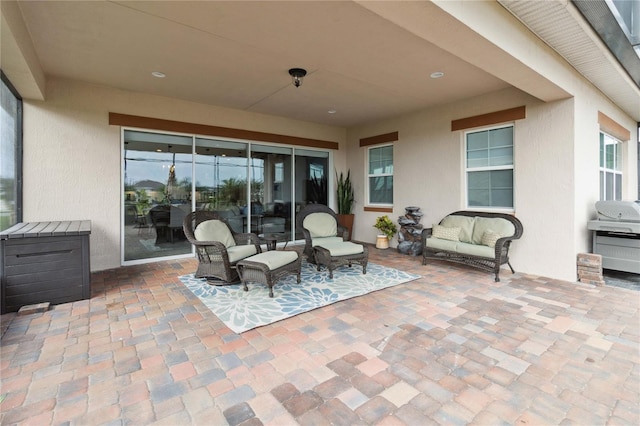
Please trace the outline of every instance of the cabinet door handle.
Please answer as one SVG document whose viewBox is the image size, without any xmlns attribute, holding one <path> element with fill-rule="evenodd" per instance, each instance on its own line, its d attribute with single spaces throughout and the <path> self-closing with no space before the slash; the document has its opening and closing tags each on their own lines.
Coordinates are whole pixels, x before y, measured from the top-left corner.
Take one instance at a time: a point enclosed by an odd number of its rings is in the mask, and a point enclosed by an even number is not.
<svg viewBox="0 0 640 426">
<path fill-rule="evenodd" d="M 74 251 L 69 249 L 67 250 L 62 250 L 45 252 L 31 253 L 22 254 L 18 254 L 15 256 L 19 258 L 22 257 L 29 257 L 45 255 L 54 254 L 66 254 L 71 253 Z"/>
</svg>

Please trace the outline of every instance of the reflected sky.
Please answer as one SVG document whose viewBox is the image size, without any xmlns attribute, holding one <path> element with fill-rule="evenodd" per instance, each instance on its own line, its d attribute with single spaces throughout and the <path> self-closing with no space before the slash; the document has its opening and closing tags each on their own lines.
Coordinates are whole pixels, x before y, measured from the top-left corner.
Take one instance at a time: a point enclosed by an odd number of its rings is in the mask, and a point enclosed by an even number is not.
<svg viewBox="0 0 640 426">
<path fill-rule="evenodd" d="M 141 181 L 150 180 L 166 185 L 169 175 L 169 169 L 173 161 L 173 154 L 164 152 L 132 151 L 128 150 L 126 154 L 125 165 L 125 184 L 134 185 Z M 203 186 L 216 187 L 224 181 L 232 178 L 242 180 L 246 179 L 247 169 L 247 158 L 196 155 L 197 178 L 196 186 Z M 191 154 L 175 154 L 175 175 L 178 183 L 186 179 L 191 180 L 192 168 Z M 252 174 L 256 180 L 262 181 L 264 164 L 264 160 L 253 158 L 252 163 Z"/>
</svg>

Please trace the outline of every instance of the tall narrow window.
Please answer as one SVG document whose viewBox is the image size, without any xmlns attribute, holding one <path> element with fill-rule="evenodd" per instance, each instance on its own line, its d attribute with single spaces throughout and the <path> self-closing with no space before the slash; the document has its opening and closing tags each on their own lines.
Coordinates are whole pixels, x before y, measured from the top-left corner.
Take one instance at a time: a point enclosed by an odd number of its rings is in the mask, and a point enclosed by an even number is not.
<svg viewBox="0 0 640 426">
<path fill-rule="evenodd" d="M 601 131 L 600 136 L 600 200 L 622 200 L 622 143 L 613 137 Z"/>
<path fill-rule="evenodd" d="M 4 74 L 0 73 L 2 83 L 0 97 L 1 103 L 0 120 L 0 231 L 7 229 L 22 220 L 22 100 Z"/>
<path fill-rule="evenodd" d="M 391 206 L 393 203 L 393 145 L 385 145 L 368 148 L 368 197 L 367 204 L 372 205 Z"/>
<path fill-rule="evenodd" d="M 467 207 L 474 208 L 513 208 L 513 172 L 514 168 L 513 153 L 513 125 L 503 127 L 471 132 L 466 133 L 466 173 L 467 195 Z"/>
</svg>

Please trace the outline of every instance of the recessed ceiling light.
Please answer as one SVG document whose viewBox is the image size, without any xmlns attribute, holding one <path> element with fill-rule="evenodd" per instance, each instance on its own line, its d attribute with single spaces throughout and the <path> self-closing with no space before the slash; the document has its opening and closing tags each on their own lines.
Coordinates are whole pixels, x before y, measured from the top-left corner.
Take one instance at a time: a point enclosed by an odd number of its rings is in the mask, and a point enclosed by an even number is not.
<svg viewBox="0 0 640 426">
<path fill-rule="evenodd" d="M 329 112 L 327 113 L 331 114 L 335 114 L 337 111 L 335 109 L 331 109 L 327 111 Z"/>
<path fill-rule="evenodd" d="M 437 71 L 439 72 L 434 72 L 430 74 L 430 77 L 434 79 L 440 78 L 444 76 L 444 72 Z"/>
<path fill-rule="evenodd" d="M 157 78 L 164 78 L 167 76 L 163 73 L 158 71 L 155 71 L 151 73 L 152 75 L 153 76 Z"/>
</svg>

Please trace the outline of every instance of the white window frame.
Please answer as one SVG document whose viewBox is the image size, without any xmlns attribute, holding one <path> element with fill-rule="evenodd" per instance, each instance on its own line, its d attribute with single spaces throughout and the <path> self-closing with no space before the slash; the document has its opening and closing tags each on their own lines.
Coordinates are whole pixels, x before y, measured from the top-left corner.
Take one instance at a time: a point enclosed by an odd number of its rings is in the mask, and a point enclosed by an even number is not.
<svg viewBox="0 0 640 426">
<path fill-rule="evenodd" d="M 465 188 L 464 191 L 464 198 L 465 208 L 482 211 L 490 211 L 515 212 L 516 197 L 515 196 L 516 191 L 515 174 L 515 152 L 516 148 L 515 137 L 515 123 L 503 123 L 498 125 L 487 127 L 475 128 L 464 132 L 463 137 L 463 153 L 464 175 Z M 512 127 L 512 148 L 513 154 L 512 161 L 510 165 L 476 167 L 468 167 L 468 135 L 471 134 L 499 129 Z M 473 206 L 469 205 L 469 180 L 468 182 L 469 173 L 483 171 L 495 171 L 499 170 L 512 170 L 512 207 L 490 206 Z"/>
<path fill-rule="evenodd" d="M 599 180 L 600 200 L 621 200 L 622 196 L 623 178 L 624 176 L 622 168 L 624 163 L 623 158 L 623 142 L 605 131 L 600 130 L 599 135 Z M 613 162 L 613 168 L 607 168 L 607 149 L 601 150 L 608 145 L 614 145 Z M 613 198 L 607 198 L 607 175 L 613 175 L 612 190 L 612 194 Z M 616 176 L 619 176 L 620 189 L 616 183 Z"/>
<path fill-rule="evenodd" d="M 394 143 L 387 143 L 383 144 L 378 144 L 367 147 L 366 162 L 365 166 L 366 174 L 365 191 L 366 189 L 366 206 L 377 207 L 393 207 L 393 199 L 391 203 L 379 203 L 371 202 L 370 197 L 370 178 L 375 177 L 393 177 L 394 173 L 377 173 L 375 174 L 369 173 L 370 169 L 370 154 L 372 149 L 377 149 L 386 147 L 391 146 L 393 151 Z M 394 159 L 393 166 L 395 162 L 395 158 Z M 395 156 L 395 151 L 394 153 L 394 158 Z"/>
</svg>

